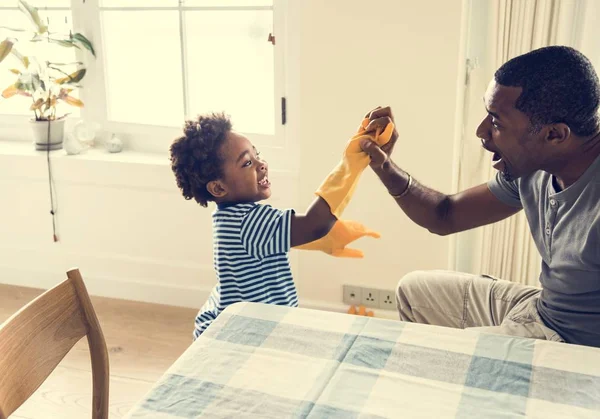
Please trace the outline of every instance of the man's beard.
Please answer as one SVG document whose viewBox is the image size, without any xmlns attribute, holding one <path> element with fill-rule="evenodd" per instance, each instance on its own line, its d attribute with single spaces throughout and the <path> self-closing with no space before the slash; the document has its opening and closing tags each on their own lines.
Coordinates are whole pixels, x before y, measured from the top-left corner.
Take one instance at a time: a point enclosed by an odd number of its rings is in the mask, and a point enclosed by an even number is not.
<svg viewBox="0 0 600 419">
<path fill-rule="evenodd" d="M 510 182 L 514 181 L 513 177 L 505 163 L 505 167 L 503 171 L 502 170 L 502 175 L 505 181 Z"/>
</svg>

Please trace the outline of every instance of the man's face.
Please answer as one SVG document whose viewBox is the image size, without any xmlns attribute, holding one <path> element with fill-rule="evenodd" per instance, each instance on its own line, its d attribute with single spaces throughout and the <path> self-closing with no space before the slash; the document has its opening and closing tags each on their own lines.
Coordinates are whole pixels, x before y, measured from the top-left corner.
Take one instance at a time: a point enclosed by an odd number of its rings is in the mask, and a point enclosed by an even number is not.
<svg viewBox="0 0 600 419">
<path fill-rule="evenodd" d="M 505 179 L 510 181 L 531 173 L 541 168 L 543 157 L 542 148 L 544 143 L 541 132 L 534 134 L 531 122 L 528 116 L 514 107 L 522 91 L 521 87 L 509 87 L 498 84 L 492 79 L 484 96 L 485 107 L 488 114 L 482 121 L 477 129 L 476 134 L 481 140 L 484 148 L 493 153 L 492 159 L 494 168 L 502 172 Z"/>
</svg>

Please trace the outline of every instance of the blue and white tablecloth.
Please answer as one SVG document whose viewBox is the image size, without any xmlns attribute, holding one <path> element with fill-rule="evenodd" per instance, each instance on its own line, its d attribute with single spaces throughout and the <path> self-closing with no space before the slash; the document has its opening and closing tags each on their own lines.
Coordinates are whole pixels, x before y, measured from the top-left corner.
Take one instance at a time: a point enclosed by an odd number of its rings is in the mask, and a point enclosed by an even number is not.
<svg viewBox="0 0 600 419">
<path fill-rule="evenodd" d="M 329 312 L 247 303 L 239 303 L 228 308 L 164 375 L 146 397 L 129 415 L 133 418 L 170 419 L 179 418 L 289 418 L 506 418 L 524 416 L 543 418 L 600 418 L 600 349 L 550 342 L 524 339 Z"/>
</svg>

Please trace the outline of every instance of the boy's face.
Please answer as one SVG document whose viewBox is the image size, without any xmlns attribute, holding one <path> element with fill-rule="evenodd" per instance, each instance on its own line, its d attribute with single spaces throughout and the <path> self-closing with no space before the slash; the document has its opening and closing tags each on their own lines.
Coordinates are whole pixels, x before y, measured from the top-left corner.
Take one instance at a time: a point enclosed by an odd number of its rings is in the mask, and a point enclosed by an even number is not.
<svg viewBox="0 0 600 419">
<path fill-rule="evenodd" d="M 248 138 L 231 130 L 227 135 L 225 142 L 221 148 L 220 153 L 223 160 L 223 177 L 216 181 L 210 182 L 207 186 L 209 190 L 215 197 L 216 203 L 227 202 L 255 202 L 267 199 L 271 196 L 270 183 L 268 179 L 268 163 L 259 158 L 259 154 Z"/>
</svg>

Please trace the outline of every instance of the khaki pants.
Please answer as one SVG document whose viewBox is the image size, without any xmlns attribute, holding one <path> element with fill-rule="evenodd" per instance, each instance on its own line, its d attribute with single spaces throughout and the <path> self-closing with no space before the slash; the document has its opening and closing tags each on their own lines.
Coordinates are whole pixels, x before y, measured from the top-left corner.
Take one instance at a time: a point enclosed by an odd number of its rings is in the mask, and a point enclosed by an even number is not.
<svg viewBox="0 0 600 419">
<path fill-rule="evenodd" d="M 396 294 L 397 306 L 401 320 L 457 328 L 474 328 L 483 332 L 563 342 L 562 337 L 544 324 L 537 310 L 537 303 L 542 289 L 484 276 L 445 271 L 417 271 L 407 275 L 399 281 Z"/>
</svg>

